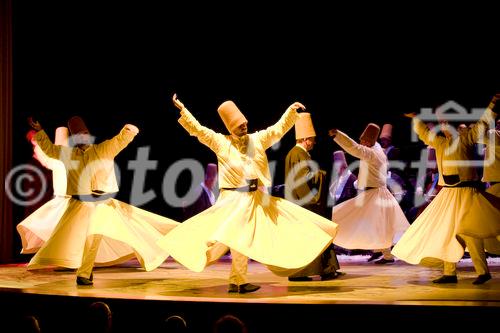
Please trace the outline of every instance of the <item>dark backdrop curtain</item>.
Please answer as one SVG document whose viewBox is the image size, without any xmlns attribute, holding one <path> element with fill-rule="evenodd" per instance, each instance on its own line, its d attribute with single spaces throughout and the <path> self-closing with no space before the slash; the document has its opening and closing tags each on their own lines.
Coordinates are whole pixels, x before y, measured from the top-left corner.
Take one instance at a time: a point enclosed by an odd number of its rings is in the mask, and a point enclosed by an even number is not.
<svg viewBox="0 0 500 333">
<path fill-rule="evenodd" d="M 11 168 L 12 164 L 12 0 L 0 0 L 0 173 L 4 181 Z M 12 204 L 5 191 L 5 184 L 0 194 L 0 263 L 7 263 L 12 261 L 13 253 L 13 233 L 12 210 Z"/>
</svg>

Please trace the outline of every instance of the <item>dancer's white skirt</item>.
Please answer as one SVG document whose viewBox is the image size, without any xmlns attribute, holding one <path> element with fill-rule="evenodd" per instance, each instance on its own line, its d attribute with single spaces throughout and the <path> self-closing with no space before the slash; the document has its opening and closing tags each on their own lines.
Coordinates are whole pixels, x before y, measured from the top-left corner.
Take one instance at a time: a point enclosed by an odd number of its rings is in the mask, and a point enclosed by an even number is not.
<svg viewBox="0 0 500 333">
<path fill-rule="evenodd" d="M 389 248 L 397 242 L 410 225 L 407 219 L 397 201 L 387 188 L 383 187 L 361 192 L 355 197 L 333 207 L 332 215 L 332 219 L 339 225 L 337 234 L 333 243 L 347 249 L 384 249 Z"/>
<path fill-rule="evenodd" d="M 208 265 L 214 262 L 231 248 L 252 259 L 265 265 L 276 274 L 285 276 L 293 273 L 310 263 L 325 250 L 327 246 L 331 244 L 337 230 L 337 224 L 325 218 L 284 199 L 274 197 L 260 191 L 242 193 L 228 190 L 223 190 L 220 194 L 218 199 L 213 206 L 185 221 L 161 239 L 158 244 L 176 260 L 192 271 L 200 272 Z"/>
<path fill-rule="evenodd" d="M 49 238 L 30 261 L 27 269 L 34 269 L 47 266 L 59 266 L 71 268 L 77 268 L 81 265 L 84 246 L 87 236 L 94 235 L 103 235 L 95 262 L 97 267 L 117 264 L 136 257 L 144 269 L 149 271 L 156 268 L 168 257 L 168 253 L 157 245 L 158 240 L 180 224 L 175 221 L 114 199 L 108 199 L 104 201 L 92 202 L 84 202 L 74 199 L 70 199 L 66 210 Z"/>
</svg>

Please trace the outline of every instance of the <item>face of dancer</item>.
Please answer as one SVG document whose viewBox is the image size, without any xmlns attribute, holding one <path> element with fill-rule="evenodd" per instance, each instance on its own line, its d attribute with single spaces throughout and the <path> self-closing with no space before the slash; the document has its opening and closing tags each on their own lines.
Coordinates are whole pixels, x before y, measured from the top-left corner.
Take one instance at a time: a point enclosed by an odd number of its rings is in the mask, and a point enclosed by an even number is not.
<svg viewBox="0 0 500 333">
<path fill-rule="evenodd" d="M 248 132 L 247 122 L 244 122 L 233 131 L 233 134 L 238 137 L 241 137 L 247 134 Z"/>
<path fill-rule="evenodd" d="M 75 134 L 73 140 L 77 143 L 76 146 L 84 150 L 89 147 L 89 146 L 92 142 L 90 134 L 88 131 L 82 131 L 82 132 Z"/>
<path fill-rule="evenodd" d="M 316 142 L 315 137 L 307 137 L 303 142 L 304 148 L 308 151 L 312 150 Z"/>
<path fill-rule="evenodd" d="M 360 144 L 367 147 L 371 147 L 373 146 L 372 142 L 364 139 L 360 139 Z"/>
</svg>

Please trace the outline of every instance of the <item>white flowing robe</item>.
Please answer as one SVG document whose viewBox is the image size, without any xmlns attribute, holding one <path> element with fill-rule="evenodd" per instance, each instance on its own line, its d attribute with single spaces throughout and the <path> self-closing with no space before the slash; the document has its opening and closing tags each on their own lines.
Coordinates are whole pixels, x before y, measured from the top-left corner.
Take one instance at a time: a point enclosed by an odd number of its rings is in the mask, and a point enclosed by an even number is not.
<svg viewBox="0 0 500 333">
<path fill-rule="evenodd" d="M 94 235 L 103 235 L 96 257 L 96 266 L 113 265 L 136 257 L 143 268 L 149 271 L 156 268 L 168 257 L 168 253 L 155 244 L 159 239 L 180 223 L 111 198 L 101 201 L 89 202 L 70 198 L 67 208 L 55 227 L 50 237 L 30 261 L 27 269 L 34 269 L 46 266 L 58 266 L 77 268 L 81 266 L 84 247 L 87 237 Z M 58 159 L 64 163 L 66 170 L 68 195 L 88 195 L 97 190 L 107 193 L 117 192 L 118 188 L 114 168 L 114 157 L 131 142 L 135 134 L 125 128 L 113 138 L 92 146 L 84 151 L 79 148 L 66 147 L 52 144 L 44 131 L 39 131 L 35 137 L 38 144 L 48 157 Z"/>
<path fill-rule="evenodd" d="M 370 148 L 357 143 L 341 131 L 338 131 L 335 140 L 347 153 L 360 159 L 360 164 L 358 176 L 358 189 L 371 188 L 362 191 L 355 197 L 332 207 L 332 219 L 339 224 L 339 230 L 334 242 L 338 246 L 349 249 L 367 249 L 376 250 L 389 248 L 396 243 L 403 234 L 409 228 L 409 223 L 393 194 L 386 187 L 387 175 L 387 158 L 381 146 L 377 143 Z"/>
<path fill-rule="evenodd" d="M 260 189 L 271 186 L 271 178 L 265 150 L 278 141 L 294 125 L 298 112 L 289 108 L 276 124 L 265 129 L 248 135 L 248 147 L 245 154 L 239 151 L 232 136 L 217 133 L 203 126 L 184 107 L 179 122 L 189 133 L 216 153 L 218 162 L 220 194 L 215 205 L 185 221 L 160 240 L 159 244 L 176 260 L 191 270 L 199 272 L 222 256 L 229 248 L 266 265 L 275 273 L 281 275 L 288 275 L 307 265 L 325 250 L 335 236 L 337 227 L 335 223 L 286 200 L 269 195 Z M 222 188 L 235 188 L 245 186 L 247 179 L 258 179 L 259 190 L 252 192 L 239 192 Z"/>
</svg>

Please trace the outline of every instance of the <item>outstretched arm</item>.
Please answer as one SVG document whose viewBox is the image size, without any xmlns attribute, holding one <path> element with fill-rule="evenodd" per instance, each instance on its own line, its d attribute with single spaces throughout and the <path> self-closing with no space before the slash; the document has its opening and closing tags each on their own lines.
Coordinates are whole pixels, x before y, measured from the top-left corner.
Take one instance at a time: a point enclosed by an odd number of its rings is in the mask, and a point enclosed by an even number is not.
<svg viewBox="0 0 500 333">
<path fill-rule="evenodd" d="M 130 124 L 126 124 L 122 129 L 119 134 L 110 139 L 96 145 L 96 150 L 98 151 L 100 158 L 111 159 L 113 158 L 130 143 L 139 132 L 139 129 L 134 125 Z"/>
<path fill-rule="evenodd" d="M 410 113 L 404 113 L 403 115 L 404 117 L 412 119 L 412 125 L 415 132 L 418 136 L 420 140 L 422 140 L 425 144 L 430 146 L 435 147 L 441 143 L 445 138 L 438 136 L 436 132 L 430 130 L 426 124 L 421 120 L 420 120 L 415 112 Z"/>
<path fill-rule="evenodd" d="M 489 109 L 496 114 L 496 117 L 498 114 L 498 108 L 497 104 L 500 104 L 498 101 L 500 100 L 500 93 L 496 93 L 493 97 L 489 104 L 488 109 Z"/>
<path fill-rule="evenodd" d="M 197 137 L 200 142 L 207 146 L 212 150 L 217 153 L 224 136 L 206 127 L 201 125 L 178 98 L 176 94 L 174 93 L 172 100 L 174 104 L 180 111 L 181 116 L 178 121 L 185 130 L 192 136 Z"/>
<path fill-rule="evenodd" d="M 498 115 L 498 108 L 497 104 L 500 104 L 499 100 L 500 98 L 500 93 L 496 93 L 491 100 L 488 106 L 485 110 L 480 119 L 472 126 L 470 126 L 467 132 L 467 140 L 468 140 L 474 143 L 483 143 L 488 144 L 488 130 L 495 130 L 495 120 Z"/>
<path fill-rule="evenodd" d="M 33 117 L 29 117 L 28 119 L 28 123 L 30 126 L 32 128 L 37 132 L 43 129 L 40 123 L 32 118 Z"/>
<path fill-rule="evenodd" d="M 263 131 L 259 131 L 258 134 L 259 139 L 262 143 L 265 150 L 281 139 L 293 126 L 298 118 L 297 110 L 299 109 L 306 110 L 305 106 L 299 102 L 295 102 L 290 105 L 277 123 L 269 127 Z"/>
<path fill-rule="evenodd" d="M 28 120 L 28 124 L 37 132 L 34 137 L 35 140 L 39 148 L 49 157 L 56 159 L 60 159 L 61 146 L 54 145 L 43 129 L 40 123 L 29 116 Z"/>
<path fill-rule="evenodd" d="M 373 149 L 357 143 L 347 135 L 339 130 L 334 128 L 329 130 L 328 135 L 333 138 L 334 141 L 344 150 L 351 155 L 355 157 L 363 160 L 367 160 L 371 159 L 374 154 Z"/>
</svg>

